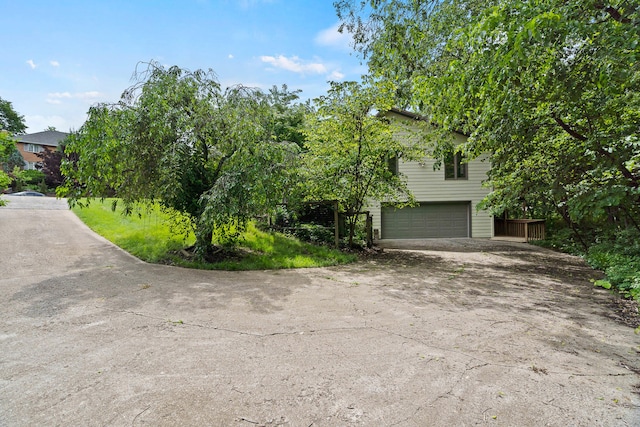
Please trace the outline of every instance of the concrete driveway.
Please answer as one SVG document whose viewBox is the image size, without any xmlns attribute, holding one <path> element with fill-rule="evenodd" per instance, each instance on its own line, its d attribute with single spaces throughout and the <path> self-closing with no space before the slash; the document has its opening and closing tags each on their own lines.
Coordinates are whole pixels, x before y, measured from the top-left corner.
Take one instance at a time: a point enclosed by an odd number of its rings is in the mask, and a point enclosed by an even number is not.
<svg viewBox="0 0 640 427">
<path fill-rule="evenodd" d="M 474 242 L 426 250 L 392 251 L 349 266 L 288 271 L 210 272 L 147 264 L 136 260 L 88 230 L 70 211 L 0 207 L 0 304 L 0 426 L 346 426 L 635 426 L 640 425 L 639 400 L 640 340 L 632 329 L 615 321 L 611 295 L 588 282 L 597 275 L 579 259 L 523 245 Z"/>
</svg>

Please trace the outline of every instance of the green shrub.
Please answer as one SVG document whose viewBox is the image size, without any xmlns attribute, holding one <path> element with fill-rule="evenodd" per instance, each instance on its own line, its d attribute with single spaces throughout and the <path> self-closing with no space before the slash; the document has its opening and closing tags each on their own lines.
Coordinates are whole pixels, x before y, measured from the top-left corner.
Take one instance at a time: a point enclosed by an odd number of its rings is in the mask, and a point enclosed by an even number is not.
<svg viewBox="0 0 640 427">
<path fill-rule="evenodd" d="M 22 173 L 22 178 L 24 182 L 27 186 L 32 185 L 37 186 L 40 182 L 44 181 L 45 175 L 42 171 L 36 170 L 23 170 Z"/>
<path fill-rule="evenodd" d="M 0 192 L 1 192 L 9 186 L 12 180 L 11 179 L 5 172 L 0 169 Z"/>
<path fill-rule="evenodd" d="M 618 289 L 625 297 L 640 300 L 640 258 L 627 258 L 625 259 L 621 259 L 619 263 L 615 263 L 605 270 L 605 273 L 610 283 Z"/>
<path fill-rule="evenodd" d="M 539 246 L 567 253 L 575 255 L 582 255 L 584 251 L 580 243 L 575 241 L 575 236 L 571 229 L 565 226 L 562 226 L 556 222 L 549 221 L 546 226 L 546 240 L 534 241 L 532 243 Z"/>
<path fill-rule="evenodd" d="M 334 243 L 335 233 L 333 228 L 315 224 L 298 224 L 293 230 L 293 235 L 299 239 L 305 241 L 318 244 L 329 244 Z"/>
<path fill-rule="evenodd" d="M 44 180 L 42 180 L 35 189 L 40 192 L 44 194 L 45 194 L 51 191 L 50 190 L 46 184 Z"/>
<path fill-rule="evenodd" d="M 598 286 L 615 289 L 626 298 L 631 298 L 640 301 L 640 233 L 636 230 L 626 229 L 614 233 L 610 238 L 591 246 L 585 258 L 592 267 L 603 271 L 606 276 L 606 280 L 595 282 Z"/>
</svg>

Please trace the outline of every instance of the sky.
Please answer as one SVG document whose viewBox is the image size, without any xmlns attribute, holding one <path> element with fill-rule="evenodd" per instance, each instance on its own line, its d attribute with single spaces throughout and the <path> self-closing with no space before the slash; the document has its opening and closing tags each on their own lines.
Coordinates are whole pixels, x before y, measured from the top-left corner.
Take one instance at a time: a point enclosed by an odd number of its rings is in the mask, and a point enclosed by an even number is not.
<svg viewBox="0 0 640 427">
<path fill-rule="evenodd" d="M 65 132 L 79 129 L 85 121 L 89 107 L 97 103 L 118 101 L 123 91 L 133 84 L 132 76 L 141 63 L 155 61 L 165 66 L 175 65 L 189 70 L 212 69 L 224 87 L 240 84 L 265 89 L 284 84 L 291 90 L 301 89 L 301 99 L 312 99 L 326 93 L 329 81 L 359 80 L 366 68 L 350 46 L 350 36 L 337 32 L 338 20 L 331 0 L 0 0 L 0 25 L 2 36 L 0 46 L 0 97 L 12 103 L 14 110 L 24 117 L 28 133 L 43 131 L 50 126 Z"/>
</svg>

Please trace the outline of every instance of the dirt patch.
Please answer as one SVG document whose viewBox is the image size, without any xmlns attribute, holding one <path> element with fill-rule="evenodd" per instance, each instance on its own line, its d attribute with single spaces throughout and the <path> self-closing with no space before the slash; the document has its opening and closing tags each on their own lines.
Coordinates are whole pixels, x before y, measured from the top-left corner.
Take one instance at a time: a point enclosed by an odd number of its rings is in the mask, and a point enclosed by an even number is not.
<svg viewBox="0 0 640 427">
<path fill-rule="evenodd" d="M 214 246 L 204 255 L 204 261 L 207 263 L 214 264 L 229 261 L 239 261 L 253 253 L 247 249 L 239 248 L 228 248 L 221 246 Z M 190 247 L 171 252 L 170 255 L 188 262 L 193 262 L 197 260 L 196 247 L 191 245 Z M 169 265 L 174 265 L 173 261 L 169 260 L 166 260 L 162 263 Z"/>
</svg>

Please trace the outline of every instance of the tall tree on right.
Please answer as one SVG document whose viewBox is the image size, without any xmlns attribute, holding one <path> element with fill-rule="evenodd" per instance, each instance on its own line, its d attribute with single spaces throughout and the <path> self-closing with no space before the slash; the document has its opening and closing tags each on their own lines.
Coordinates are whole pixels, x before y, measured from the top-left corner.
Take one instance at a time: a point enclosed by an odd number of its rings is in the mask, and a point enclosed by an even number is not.
<svg viewBox="0 0 640 427">
<path fill-rule="evenodd" d="M 510 0 L 479 2 L 467 0 L 382 0 L 369 2 L 342 0 L 335 3 L 343 28 L 353 33 L 356 48 L 367 58 L 371 74 L 375 79 L 399 81 L 398 104 L 410 106 L 426 115 L 443 130 L 461 130 L 471 135 L 463 149 L 469 157 L 490 152 L 493 166 L 489 183 L 494 189 L 484 204 L 496 214 L 523 208 L 530 215 L 547 215 L 555 211 L 577 231 L 589 224 L 613 218 L 639 227 L 640 209 L 640 5 L 637 0 L 604 2 L 600 0 Z"/>
</svg>

